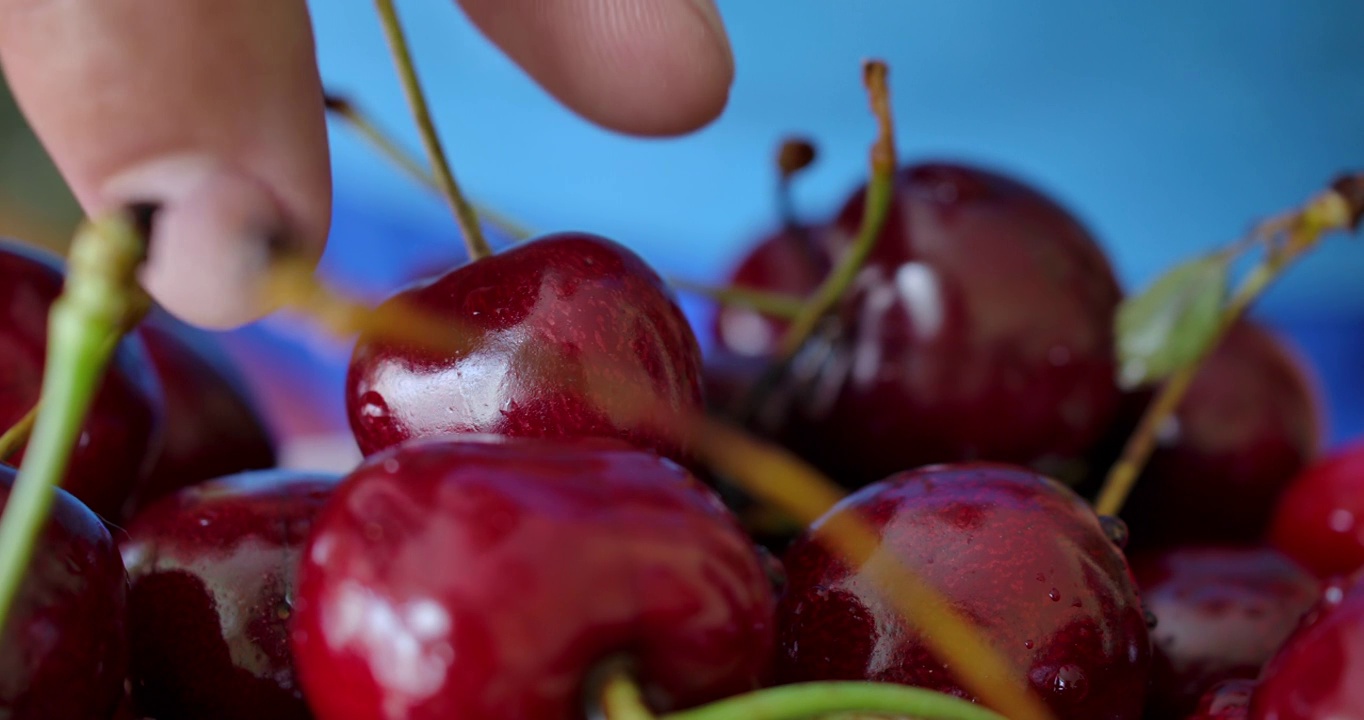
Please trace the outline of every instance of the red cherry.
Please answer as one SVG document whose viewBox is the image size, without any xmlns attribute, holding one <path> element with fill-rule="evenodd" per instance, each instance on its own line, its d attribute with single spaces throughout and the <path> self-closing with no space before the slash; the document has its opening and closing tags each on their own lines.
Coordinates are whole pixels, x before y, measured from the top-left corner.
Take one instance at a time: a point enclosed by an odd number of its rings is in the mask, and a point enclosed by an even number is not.
<svg viewBox="0 0 1364 720">
<path fill-rule="evenodd" d="M 530 241 L 405 290 L 386 303 L 405 305 L 454 320 L 470 328 L 470 351 L 458 356 L 362 336 L 356 345 L 347 380 L 347 406 L 352 427 L 362 451 L 368 455 L 410 439 L 449 433 L 484 433 L 522 437 L 613 437 L 682 461 L 687 455 L 666 423 L 613 415 L 612 402 L 624 398 L 639 404 L 649 418 L 702 411 L 701 358 L 695 336 L 671 294 L 656 273 L 628 249 L 603 238 L 582 234 L 557 234 Z"/>
<path fill-rule="evenodd" d="M 249 718 L 265 720 L 311 717 L 295 680 L 288 636 L 296 566 L 315 517 L 338 478 L 285 471 L 260 471 L 233 476 L 184 489 L 149 506 L 132 521 L 121 547 L 131 582 L 129 617 L 132 645 L 131 679 L 136 707 L 156 718 Z"/>
<path fill-rule="evenodd" d="M 1300 625 L 1263 669 L 1258 686 L 1251 697 L 1250 720 L 1356 720 L 1364 717 L 1364 574 L 1357 574 L 1351 579 L 1342 579 L 1328 584 L 1319 603 L 1304 618 Z"/>
<path fill-rule="evenodd" d="M 926 164 L 900 169 L 888 223 L 841 309 L 837 333 L 808 344 L 778 398 L 794 396 L 794 407 L 774 414 L 777 434 L 831 474 L 854 486 L 927 463 L 980 459 L 1044 465 L 1081 456 L 1106 429 L 1117 406 L 1111 321 L 1121 293 L 1105 256 L 1088 232 L 1063 208 L 1039 192 L 1002 175 L 960 165 Z M 852 196 L 837 220 L 830 242 L 843 251 L 860 228 L 864 206 L 863 190 Z"/>
<path fill-rule="evenodd" d="M 161 391 L 142 342 L 134 337 L 125 338 L 115 354 L 91 408 L 62 485 L 97 514 L 112 521 L 121 521 L 124 503 L 144 477 L 148 455 L 159 444 L 163 410 Z M 61 261 L 47 252 L 0 240 L 0 379 L 0 432 L 18 422 L 38 401 L 45 358 L 48 309 L 60 294 L 64 279 Z M 22 463 L 22 451 L 11 460 Z"/>
<path fill-rule="evenodd" d="M 307 696 L 319 720 L 356 720 L 383 717 L 425 720 L 440 718 L 567 720 L 581 717 L 589 675 L 598 664 L 618 654 L 633 658 L 641 684 L 657 710 L 685 707 L 751 689 L 763 678 L 772 650 L 772 597 L 768 579 L 752 545 L 715 496 L 675 464 L 611 440 L 503 440 L 472 438 L 412 443 L 371 458 L 349 477 L 318 520 L 302 567 L 293 646 Z"/>
<path fill-rule="evenodd" d="M 1141 606 L 1125 560 L 1087 504 L 1059 483 L 1023 469 L 996 463 L 934 466 L 899 474 L 855 492 L 793 543 L 784 558 L 789 580 L 778 607 L 778 680 L 785 682 L 864 679 L 918 686 L 970 697 L 881 594 L 875 579 L 830 553 L 820 539 L 821 526 L 837 513 L 859 512 L 881 540 L 878 552 L 892 554 L 946 596 L 1023 673 L 1060 720 L 1139 718 L 1147 681 L 1151 645 Z"/>
<path fill-rule="evenodd" d="M 54 720 L 58 718 L 104 718 L 111 714 L 122 697 L 127 658 L 126 577 L 122 562 L 106 526 L 85 506 L 67 492 L 57 489 L 51 517 L 37 543 L 35 554 L 0 637 L 0 716 L 14 720 Z M 7 503 L 16 472 L 11 467 L 0 465 L 0 507 Z"/>
<path fill-rule="evenodd" d="M 806 297 L 816 289 L 831 268 L 829 249 L 822 244 L 827 231 L 819 228 L 799 227 L 777 232 L 763 239 L 743 257 L 730 275 L 730 286 L 791 295 L 800 298 Z M 711 327 L 718 349 L 743 357 L 769 357 L 775 350 L 790 323 L 743 307 L 723 305 L 717 311 Z"/>
<path fill-rule="evenodd" d="M 1158 621 L 1151 635 L 1158 651 L 1148 703 L 1148 714 L 1155 717 L 1178 717 L 1192 712 L 1203 693 L 1219 681 L 1231 678 L 1254 678 L 1320 595 L 1320 583 L 1306 570 L 1275 549 L 1256 547 L 1187 546 L 1160 551 L 1133 554 L 1130 562 L 1146 608 Z"/>
<path fill-rule="evenodd" d="M 1248 716 L 1250 698 L 1255 687 L 1255 681 L 1243 679 L 1233 679 L 1221 682 L 1211 688 L 1204 694 L 1195 712 L 1186 720 L 1245 720 Z"/>
<path fill-rule="evenodd" d="M 273 467 L 276 460 L 274 443 L 248 393 L 226 357 L 207 336 L 163 313 L 155 312 L 137 329 L 163 387 L 166 409 L 164 441 L 148 477 L 124 515 L 130 517 L 145 504 L 187 486 L 239 472 Z"/>
<path fill-rule="evenodd" d="M 1278 335 L 1251 321 L 1237 323 L 1199 371 L 1121 513 L 1132 531 L 1132 547 L 1203 542 L 1259 542 L 1264 536 L 1276 501 L 1294 476 L 1315 456 L 1322 442 L 1321 406 L 1306 364 Z M 1150 400 L 1149 394 L 1128 400 L 1126 418 L 1115 426 L 1110 452 L 1114 458 Z"/>
<path fill-rule="evenodd" d="M 1275 508 L 1270 531 L 1271 542 L 1322 577 L 1350 574 L 1364 565 L 1364 442 L 1357 442 L 1304 469 L 1286 489 Z"/>
</svg>

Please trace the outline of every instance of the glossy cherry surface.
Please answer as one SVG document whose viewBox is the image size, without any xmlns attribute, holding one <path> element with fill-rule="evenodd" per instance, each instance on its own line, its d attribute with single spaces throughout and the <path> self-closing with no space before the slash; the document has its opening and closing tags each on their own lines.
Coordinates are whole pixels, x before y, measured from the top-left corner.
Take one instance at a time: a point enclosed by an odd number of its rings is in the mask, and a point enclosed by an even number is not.
<svg viewBox="0 0 1364 720">
<path fill-rule="evenodd" d="M 615 437 L 682 461 L 687 454 L 668 424 L 683 413 L 702 410 L 701 357 L 695 336 L 671 294 L 656 273 L 628 249 L 603 238 L 582 234 L 557 234 L 530 241 L 402 291 L 385 306 L 412 307 L 464 327 L 465 352 L 450 353 L 361 337 L 355 348 L 347 380 L 347 408 L 360 449 L 368 455 L 408 439 L 450 433 L 485 433 L 521 437 Z"/>
<path fill-rule="evenodd" d="M 927 463 L 979 459 L 1045 465 L 1080 456 L 1106 430 L 1119 398 L 1113 383 L 1112 318 L 1121 293 L 1106 257 L 1085 228 L 1055 201 L 1015 180 L 981 169 L 949 164 L 919 164 L 900 169 L 887 225 L 840 311 L 838 332 L 809 344 L 777 401 L 793 403 L 787 411 L 775 413 L 782 438 L 832 475 L 854 486 Z M 839 249 L 848 246 L 861 224 L 864 202 L 861 190 L 848 201 L 834 227 L 831 242 Z"/>
<path fill-rule="evenodd" d="M 1254 678 L 1280 645 L 1293 631 L 1302 615 L 1315 603 L 1321 591 L 1320 584 L 1309 572 L 1278 551 L 1265 547 L 1188 546 L 1133 554 L 1130 561 L 1146 608 L 1158 621 L 1151 634 L 1159 654 L 1154 666 L 1148 710 L 1152 717 L 1180 717 L 1194 710 L 1199 698 L 1216 682 L 1232 678 Z"/>
<path fill-rule="evenodd" d="M 1151 643 L 1140 603 L 1122 552 L 1106 537 L 1097 517 L 1083 500 L 1057 482 L 1020 468 L 988 463 L 932 466 L 899 474 L 852 494 L 796 541 L 783 557 L 789 580 L 778 607 L 778 680 L 784 682 L 841 679 L 863 679 L 915 685 L 969 697 L 881 593 L 875 577 L 829 553 L 820 539 L 821 529 L 834 513 L 859 512 L 878 534 L 879 552 L 892 555 L 937 589 L 1011 661 L 1051 707 L 1059 720 L 1139 718 L 1148 677 Z"/>
<path fill-rule="evenodd" d="M 1238 679 L 1222 681 L 1208 690 L 1201 699 L 1194 713 L 1187 720 L 1246 720 L 1249 712 L 1249 704 L 1255 685 L 1254 680 Z"/>
<path fill-rule="evenodd" d="M 146 347 L 163 389 L 166 410 L 163 443 L 148 477 L 134 497 L 125 515 L 131 517 L 139 507 L 188 485 L 244 471 L 271 468 L 276 462 L 274 442 L 260 415 L 226 357 L 207 337 L 162 312 L 154 312 L 139 326 L 138 333 Z"/>
<path fill-rule="evenodd" d="M 764 678 L 772 652 L 772 598 L 769 578 L 752 545 L 714 495 L 673 463 L 614 441 L 595 439 L 530 441 L 470 439 L 415 442 L 371 458 L 347 479 L 319 520 L 302 568 L 293 645 L 307 695 L 319 720 L 356 720 L 380 717 L 409 720 L 568 720 L 580 718 L 591 672 L 604 660 L 621 654 L 633 660 L 641 683 L 657 711 L 688 706 L 751 689 Z"/>
<path fill-rule="evenodd" d="M 1270 532 L 1271 542 L 1322 577 L 1351 573 L 1364 566 L 1364 442 L 1357 441 L 1308 467 L 1294 479 L 1279 499 L 1274 511 Z"/>
<path fill-rule="evenodd" d="M 1159 443 L 1121 514 L 1131 529 L 1133 547 L 1194 542 L 1256 542 L 1264 537 L 1275 503 L 1292 478 L 1314 457 L 1322 442 L 1321 405 L 1306 366 L 1281 337 L 1262 326 L 1246 320 L 1236 325 L 1202 366 L 1170 424 L 1159 437 Z M 1127 438 L 1147 403 L 1139 401 L 1128 403 L 1129 414 L 1115 429 L 1118 437 Z M 1115 441 L 1111 451 L 1115 457 L 1122 445 Z"/>
<path fill-rule="evenodd" d="M 127 337 L 116 351 L 80 436 L 62 486 L 103 517 L 118 522 L 126 500 L 143 479 L 149 456 L 160 441 L 162 400 L 160 388 L 141 340 Z M 0 239 L 0 433 L 18 421 L 33 407 L 39 396 L 46 351 L 47 315 L 52 302 L 60 295 L 64 274 L 60 259 L 43 251 Z M 22 462 L 22 452 L 12 460 Z"/>
<path fill-rule="evenodd" d="M 821 228 L 798 227 L 776 231 L 764 238 L 743 256 L 730 274 L 729 286 L 785 294 L 802 298 L 812 293 L 826 276 L 831 266 L 830 249 L 824 244 L 828 232 Z M 790 322 L 742 307 L 730 305 L 718 307 L 712 325 L 712 331 L 718 348 L 743 357 L 768 357 L 775 349 Z"/>
<path fill-rule="evenodd" d="M 1263 669 L 1259 684 L 1252 696 L 1249 718 L 1254 720 L 1357 720 L 1364 717 L 1364 574 L 1356 574 L 1350 579 L 1340 579 L 1328 584 L 1319 603 L 1306 615 L 1300 625 Z"/>
<path fill-rule="evenodd" d="M 129 611 L 132 652 L 132 686 L 137 708 L 160 720 L 190 718 L 207 720 L 248 718 L 268 720 L 311 717 L 294 676 L 288 638 L 298 562 L 315 517 L 336 483 L 335 477 L 277 470 L 246 473 L 186 488 L 147 507 L 131 523 L 121 547 L 131 582 Z"/>
<path fill-rule="evenodd" d="M 125 621 L 127 590 L 124 567 L 108 530 L 88 508 L 66 492 L 58 490 L 50 519 L 37 544 L 33 560 L 0 639 L 0 716 L 10 720 L 36 720 L 104 718 L 110 715 L 122 697 L 127 660 L 127 629 Z M 16 472 L 8 466 L 0 465 L 0 507 L 7 503 Z"/>
</svg>

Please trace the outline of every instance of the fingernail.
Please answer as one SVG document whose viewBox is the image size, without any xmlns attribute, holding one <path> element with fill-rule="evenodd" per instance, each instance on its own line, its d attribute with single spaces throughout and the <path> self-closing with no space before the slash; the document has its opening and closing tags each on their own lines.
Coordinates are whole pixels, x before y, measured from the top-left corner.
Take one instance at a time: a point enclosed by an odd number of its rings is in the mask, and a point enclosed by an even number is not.
<svg viewBox="0 0 1364 720">
<path fill-rule="evenodd" d="M 710 29 L 715 40 L 722 48 L 728 58 L 731 65 L 733 64 L 733 52 L 723 20 L 716 5 L 713 0 L 687 0 L 701 17 Z"/>
<path fill-rule="evenodd" d="M 112 204 L 155 203 L 158 207 L 152 229 L 148 262 L 141 277 L 146 288 L 165 309 L 187 322 L 207 328 L 228 329 L 254 320 L 273 309 L 261 291 L 271 259 L 272 241 L 288 236 L 280 207 L 265 185 L 216 162 L 193 156 L 158 159 L 118 175 L 105 184 L 103 197 Z"/>
</svg>

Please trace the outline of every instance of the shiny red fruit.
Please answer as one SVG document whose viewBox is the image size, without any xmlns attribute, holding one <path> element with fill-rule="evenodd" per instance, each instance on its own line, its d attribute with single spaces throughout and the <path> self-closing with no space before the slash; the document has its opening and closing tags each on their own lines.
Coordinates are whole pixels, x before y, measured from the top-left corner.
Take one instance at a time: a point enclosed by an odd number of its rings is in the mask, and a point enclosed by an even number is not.
<svg viewBox="0 0 1364 720">
<path fill-rule="evenodd" d="M 1141 716 L 1150 659 L 1150 640 L 1140 601 L 1122 553 L 1108 538 L 1089 505 L 1059 483 L 1023 469 L 999 464 L 978 463 L 929 467 L 897 475 L 868 486 L 848 497 L 793 544 L 784 557 L 789 582 L 778 607 L 778 680 L 784 682 L 845 679 L 896 682 L 971 697 L 881 594 L 875 577 L 830 553 L 820 539 L 823 526 L 840 513 L 857 512 L 871 525 L 881 543 L 876 552 L 895 557 L 933 586 L 1017 667 L 1060 720 L 1133 719 Z"/>
<path fill-rule="evenodd" d="M 1350 579 L 1342 579 L 1328 584 L 1319 603 L 1304 618 L 1300 625 L 1263 669 L 1259 684 L 1252 696 L 1249 718 L 1254 720 L 1358 720 L 1364 717 L 1364 574 L 1357 574 Z"/>
<path fill-rule="evenodd" d="M 462 326 L 466 351 L 446 352 L 362 336 L 356 346 L 347 379 L 347 406 L 352 427 L 362 451 L 368 455 L 410 439 L 450 433 L 475 433 L 548 438 L 597 437 L 618 438 L 678 460 L 688 459 L 670 423 L 685 414 L 702 411 L 701 357 L 695 336 L 675 301 L 659 276 L 627 248 L 597 236 L 565 233 L 529 241 L 398 293 L 384 307 L 410 307 L 450 321 L 451 332 Z"/>
<path fill-rule="evenodd" d="M 63 486 L 97 514 L 114 522 L 121 520 L 124 503 L 144 478 L 150 457 L 159 445 L 163 411 L 161 390 L 141 340 L 129 336 L 120 343 L 81 432 Z M 12 242 L 0 241 L 0 433 L 17 423 L 38 401 L 45 360 L 48 310 L 60 293 L 64 280 L 61 261 L 48 253 Z M 11 460 L 17 464 L 22 461 L 22 452 Z"/>
<path fill-rule="evenodd" d="M 1133 554 L 1130 561 L 1146 608 L 1158 621 L 1151 634 L 1158 653 L 1154 666 L 1148 713 L 1155 717 L 1180 717 L 1194 710 L 1202 694 L 1219 681 L 1234 678 L 1254 678 L 1320 595 L 1321 585 L 1309 572 L 1278 551 L 1265 547 L 1186 546 L 1166 550 Z"/>
<path fill-rule="evenodd" d="M 50 520 L 37 542 L 34 557 L 0 636 L 0 716 L 10 720 L 38 720 L 108 718 L 121 699 L 127 662 L 126 579 L 123 564 L 107 529 L 91 511 L 68 493 L 57 489 Z M 16 472 L 0 464 L 0 508 L 7 503 Z"/>
<path fill-rule="evenodd" d="M 154 312 L 137 328 L 163 388 L 166 410 L 164 441 L 148 476 L 124 516 L 131 517 L 140 507 L 186 486 L 240 472 L 270 468 L 276 463 L 274 443 L 248 393 L 224 354 L 211 344 L 211 340 L 164 313 Z"/>
<path fill-rule="evenodd" d="M 779 231 L 763 239 L 742 258 L 729 277 L 729 285 L 738 288 L 785 294 L 800 298 L 806 297 L 817 288 L 831 267 L 830 250 L 823 243 L 828 231 L 821 228 L 803 227 Z M 790 322 L 742 307 L 730 305 L 718 308 L 712 326 L 718 349 L 743 357 L 766 357 L 775 351 Z"/>
<path fill-rule="evenodd" d="M 1220 682 L 1205 693 L 1194 713 L 1186 720 L 1245 720 L 1248 716 L 1250 698 L 1255 687 L 1254 680 L 1234 679 Z"/>
<path fill-rule="evenodd" d="M 1264 537 L 1276 501 L 1294 476 L 1315 456 L 1322 442 L 1322 411 L 1314 383 L 1305 364 L 1282 338 L 1260 325 L 1246 320 L 1236 325 L 1200 369 L 1172 421 L 1161 434 L 1158 445 L 1122 513 L 1132 532 L 1132 547 L 1203 542 L 1258 542 Z M 1114 429 L 1120 439 L 1130 435 L 1147 403 L 1143 399 L 1129 404 L 1130 415 Z M 1121 448 L 1121 441 L 1112 443 L 1115 455 Z"/>
<path fill-rule="evenodd" d="M 1121 293 L 1104 253 L 1081 224 L 1053 200 L 1015 180 L 984 170 L 947 163 L 907 166 L 899 172 L 888 223 L 841 309 L 834 332 L 809 344 L 776 401 L 792 403 L 788 410 L 774 413 L 778 435 L 838 479 L 854 486 L 927 463 L 982 459 L 1047 467 L 1083 455 L 1104 432 L 1117 406 L 1112 321 Z M 835 224 L 832 243 L 842 252 L 858 232 L 864 209 L 863 190 L 850 199 Z"/>
<path fill-rule="evenodd" d="M 256 471 L 188 487 L 151 505 L 134 519 L 121 546 L 131 582 L 129 617 L 132 642 L 131 679 L 136 708 L 155 718 L 284 720 L 311 717 L 295 678 L 288 637 L 298 561 L 314 519 L 337 481 L 335 477 L 286 471 Z"/>
<path fill-rule="evenodd" d="M 1311 465 L 1296 477 L 1281 496 L 1275 508 L 1270 530 L 1270 542 L 1322 577 L 1349 574 L 1364 566 L 1364 442 L 1356 442 Z"/>
<path fill-rule="evenodd" d="M 714 495 L 672 462 L 609 440 L 503 440 L 473 438 L 412 443 L 371 458 L 348 478 L 318 521 L 302 567 L 293 644 L 306 694 L 319 720 L 483 720 L 569 720 L 582 717 L 589 676 L 600 663 L 619 655 L 633 660 L 639 679 L 656 711 L 682 708 L 751 689 L 763 679 L 772 653 L 772 598 L 768 577 L 752 545 Z"/>
</svg>

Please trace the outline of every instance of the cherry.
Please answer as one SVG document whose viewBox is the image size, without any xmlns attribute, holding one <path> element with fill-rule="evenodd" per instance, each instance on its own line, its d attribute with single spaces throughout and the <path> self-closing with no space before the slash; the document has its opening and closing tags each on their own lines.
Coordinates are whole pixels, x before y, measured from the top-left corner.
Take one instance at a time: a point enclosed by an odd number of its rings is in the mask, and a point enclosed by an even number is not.
<svg viewBox="0 0 1364 720">
<path fill-rule="evenodd" d="M 1187 720 L 1245 720 L 1248 716 L 1250 699 L 1256 683 L 1252 680 L 1240 679 L 1232 679 L 1216 684 L 1205 693 L 1193 714 Z"/>
<path fill-rule="evenodd" d="M 1314 720 L 1320 718 L 1351 720 L 1364 717 L 1364 574 L 1357 574 L 1348 579 L 1339 579 L 1328 584 L 1321 599 L 1263 669 L 1258 686 L 1252 695 L 1249 717 L 1253 720 Z"/>
<path fill-rule="evenodd" d="M 239 472 L 274 467 L 276 460 L 274 442 L 248 392 L 224 353 L 212 344 L 212 339 L 162 312 L 153 312 L 138 329 L 162 385 L 166 408 L 164 442 L 147 479 L 124 515 L 131 518 L 137 508 L 186 486 Z"/>
<path fill-rule="evenodd" d="M 46 720 L 54 718 L 107 718 L 121 699 L 127 662 L 126 579 L 121 559 L 106 527 L 90 510 L 71 495 L 58 488 L 51 517 L 37 543 L 33 560 L 0 636 L 0 716 L 12 720 Z M 7 503 L 16 472 L 11 467 L 0 465 L 0 506 Z"/>
<path fill-rule="evenodd" d="M 773 401 L 793 403 L 785 412 L 766 412 L 774 432 L 830 474 L 854 486 L 927 463 L 982 459 L 1048 466 L 1082 455 L 1105 430 L 1117 405 L 1112 320 L 1121 292 L 1103 252 L 1079 222 L 1053 200 L 1016 180 L 978 168 L 940 163 L 906 166 L 898 172 L 889 221 L 840 310 L 834 331 L 807 344 Z M 862 222 L 864 189 L 846 203 L 831 232 L 831 242 L 840 252 L 847 248 Z"/>
<path fill-rule="evenodd" d="M 148 456 L 159 444 L 162 407 L 161 389 L 141 341 L 133 336 L 122 341 L 111 362 L 74 451 L 63 486 L 97 514 L 114 521 L 121 520 L 124 503 L 144 477 Z M 48 310 L 63 288 L 63 269 L 59 258 L 37 249 L 0 239 L 0 379 L 0 432 L 16 423 L 32 409 L 38 399 L 45 360 Z M 11 459 L 16 463 L 22 462 L 22 452 Z"/>
<path fill-rule="evenodd" d="M 1133 547 L 1198 542 L 1257 542 L 1263 538 L 1277 499 L 1291 480 L 1317 452 L 1323 440 L 1320 404 L 1306 365 L 1284 341 L 1268 329 L 1250 320 L 1234 325 L 1217 349 L 1205 361 L 1167 428 L 1121 514 L 1131 527 Z M 1114 427 L 1115 438 L 1127 438 L 1149 401 L 1149 393 L 1128 400 L 1127 415 Z M 1116 457 L 1123 441 L 1109 441 L 1110 457 Z M 1105 470 L 1110 461 L 1098 464 Z"/>
<path fill-rule="evenodd" d="M 702 411 L 701 359 L 699 347 L 686 318 L 660 278 L 631 251 L 605 238 L 567 233 L 542 237 L 409 287 L 385 303 L 385 307 L 410 307 L 453 320 L 466 328 L 466 352 L 436 352 L 363 334 L 356 344 L 347 379 L 347 408 L 356 439 L 367 456 L 408 439 L 450 433 L 487 433 L 520 437 L 615 437 L 679 460 L 688 459 L 667 421 L 684 413 Z M 648 419 L 618 415 L 612 406 L 625 398 Z"/>
<path fill-rule="evenodd" d="M 348 478 L 318 520 L 301 569 L 293 645 L 305 691 L 319 720 L 401 717 L 408 720 L 506 718 L 579 719 L 594 667 L 617 656 L 630 657 L 651 705 L 664 712 L 751 689 L 765 677 L 772 650 L 772 594 L 763 562 L 717 498 L 676 464 L 611 439 L 532 440 L 468 436 L 412 442 L 370 458 Z"/>
<path fill-rule="evenodd" d="M 789 580 L 778 606 L 778 681 L 786 682 L 821 680 L 872 680 L 914 685 L 971 698 L 877 589 L 876 578 L 829 552 L 821 541 L 821 528 L 836 514 L 858 512 L 879 536 L 878 553 L 890 553 L 934 587 L 1021 671 L 1059 719 L 1140 717 L 1148 673 L 1150 642 L 1144 614 L 1125 560 L 1087 504 L 1060 483 L 1022 468 L 990 463 L 932 466 L 895 475 L 852 494 L 793 543 L 784 558 Z"/>
<path fill-rule="evenodd" d="M 296 567 L 315 515 L 329 496 L 337 477 L 269 469 L 245 473 L 185 488 L 148 506 L 130 525 L 121 547 L 130 577 L 129 621 L 132 639 L 131 678 L 136 707 L 155 718 L 310 718 L 294 674 L 288 639 Z"/>
<path fill-rule="evenodd" d="M 1152 717 L 1180 717 L 1193 711 L 1201 695 L 1214 684 L 1228 678 L 1253 678 L 1320 595 L 1320 584 L 1311 574 L 1275 549 L 1264 547 L 1188 546 L 1133 554 L 1130 562 L 1146 608 L 1158 621 L 1151 635 L 1158 651 L 1147 710 Z"/>
<path fill-rule="evenodd" d="M 830 250 L 822 243 L 826 231 L 815 227 L 797 226 L 782 229 L 764 238 L 741 259 L 730 275 L 730 286 L 785 294 L 803 298 L 814 292 L 831 268 Z M 746 358 L 767 358 L 774 352 L 790 322 L 732 304 L 718 307 L 711 329 L 718 349 Z"/>
<path fill-rule="evenodd" d="M 1357 441 L 1308 467 L 1294 479 L 1281 496 L 1275 508 L 1270 529 L 1270 542 L 1322 577 L 1349 574 L 1364 565 L 1364 508 L 1364 442 Z"/>
</svg>

